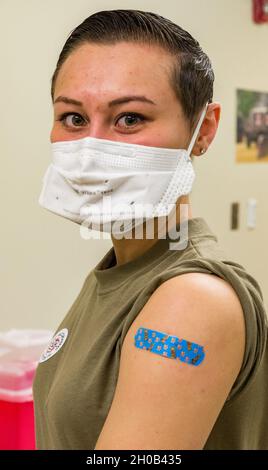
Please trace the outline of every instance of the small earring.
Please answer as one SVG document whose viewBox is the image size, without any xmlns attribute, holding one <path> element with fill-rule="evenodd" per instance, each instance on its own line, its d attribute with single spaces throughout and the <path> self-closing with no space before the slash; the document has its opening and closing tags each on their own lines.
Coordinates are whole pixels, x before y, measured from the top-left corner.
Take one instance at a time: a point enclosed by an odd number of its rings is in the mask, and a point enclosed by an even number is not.
<svg viewBox="0 0 268 470">
<path fill-rule="evenodd" d="M 202 148 L 200 151 L 201 154 L 204 154 L 206 150 L 205 148 Z"/>
</svg>

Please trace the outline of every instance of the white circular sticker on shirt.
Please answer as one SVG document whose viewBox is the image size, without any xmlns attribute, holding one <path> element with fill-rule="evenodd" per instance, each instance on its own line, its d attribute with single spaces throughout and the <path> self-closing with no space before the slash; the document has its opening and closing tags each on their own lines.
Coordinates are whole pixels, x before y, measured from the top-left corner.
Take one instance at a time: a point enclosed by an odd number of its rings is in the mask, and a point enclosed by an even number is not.
<svg viewBox="0 0 268 470">
<path fill-rule="evenodd" d="M 56 333 L 56 334 L 51 340 L 48 345 L 46 349 L 42 354 L 39 360 L 39 364 L 47 360 L 54 355 L 60 350 L 67 338 L 68 334 L 68 330 L 69 329 L 65 328 Z"/>
</svg>

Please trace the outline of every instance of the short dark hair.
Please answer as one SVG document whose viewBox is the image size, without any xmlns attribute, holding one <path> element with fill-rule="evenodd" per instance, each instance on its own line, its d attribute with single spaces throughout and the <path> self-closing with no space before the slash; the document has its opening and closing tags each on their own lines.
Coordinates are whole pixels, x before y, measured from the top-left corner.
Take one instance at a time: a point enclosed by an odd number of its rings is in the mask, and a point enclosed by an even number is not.
<svg viewBox="0 0 268 470">
<path fill-rule="evenodd" d="M 155 13 L 139 10 L 121 9 L 96 12 L 88 17 L 70 33 L 59 56 L 55 70 L 51 80 L 51 96 L 53 102 L 54 98 L 55 83 L 60 69 L 63 63 L 72 52 L 81 45 L 86 43 L 113 44 L 121 41 L 134 42 L 159 45 L 177 59 L 171 70 L 170 77 L 170 83 L 182 107 L 185 116 L 189 121 L 191 129 L 195 124 L 195 122 L 206 103 L 212 101 L 213 91 L 214 74 L 210 60 L 201 48 L 197 40 L 193 38 L 191 34 L 170 20 Z"/>
</svg>

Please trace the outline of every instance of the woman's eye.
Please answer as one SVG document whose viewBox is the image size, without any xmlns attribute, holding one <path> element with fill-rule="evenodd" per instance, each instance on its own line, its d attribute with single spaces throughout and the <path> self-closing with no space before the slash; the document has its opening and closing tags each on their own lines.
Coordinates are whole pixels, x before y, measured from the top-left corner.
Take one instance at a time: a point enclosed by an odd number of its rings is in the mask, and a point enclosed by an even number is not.
<svg viewBox="0 0 268 470">
<path fill-rule="evenodd" d="M 82 116 L 76 113 L 64 113 L 59 117 L 58 121 L 62 122 L 63 125 L 67 127 L 72 127 L 72 126 L 76 127 L 80 127 L 82 125 L 81 120 L 84 122 L 86 121 L 82 118 Z M 68 123 L 67 120 L 68 117 L 70 117 L 70 118 Z M 76 118 L 73 118 L 70 116 L 74 116 Z"/>
<path fill-rule="evenodd" d="M 143 121 L 145 120 L 144 116 L 141 115 L 136 113 L 124 113 L 126 114 L 122 115 L 121 116 L 117 121 L 117 123 L 121 121 L 122 124 L 123 122 L 123 127 L 132 127 L 136 125 L 138 120 L 140 120 L 138 123 Z"/>
</svg>

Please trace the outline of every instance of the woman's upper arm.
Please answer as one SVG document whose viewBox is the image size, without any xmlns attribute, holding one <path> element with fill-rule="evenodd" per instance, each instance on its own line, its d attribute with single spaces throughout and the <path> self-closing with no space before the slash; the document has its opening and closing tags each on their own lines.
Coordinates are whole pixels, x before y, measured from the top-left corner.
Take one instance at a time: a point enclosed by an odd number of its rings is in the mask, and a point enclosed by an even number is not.
<svg viewBox="0 0 268 470">
<path fill-rule="evenodd" d="M 227 282 L 217 276 L 201 273 L 189 273 L 177 276 L 163 283 L 153 294 L 130 326 L 122 344 L 118 379 L 112 404 L 96 445 L 95 449 L 202 449 L 223 406 L 242 365 L 245 348 L 245 328 L 243 311 L 235 291 Z M 138 329 L 143 327 L 165 333 L 203 346 L 205 354 L 203 361 L 198 366 L 156 354 L 149 350 L 136 348 L 134 338 Z"/>
</svg>

